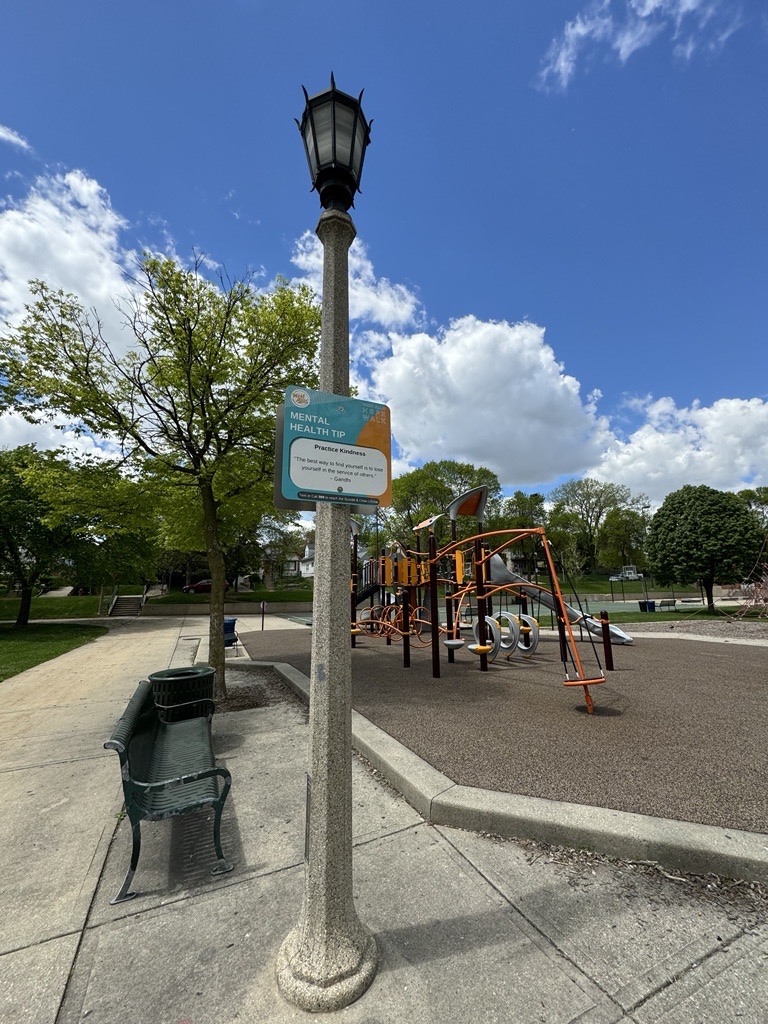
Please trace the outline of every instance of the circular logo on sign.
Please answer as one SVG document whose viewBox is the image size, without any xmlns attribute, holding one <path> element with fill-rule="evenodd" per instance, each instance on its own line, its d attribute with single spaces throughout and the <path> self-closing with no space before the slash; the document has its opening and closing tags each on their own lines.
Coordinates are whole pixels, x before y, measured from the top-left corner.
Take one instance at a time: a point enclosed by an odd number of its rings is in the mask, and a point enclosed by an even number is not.
<svg viewBox="0 0 768 1024">
<path fill-rule="evenodd" d="M 299 408 L 306 408 L 310 403 L 310 394 L 304 389 L 300 388 L 296 388 L 291 392 L 290 399 L 292 404 Z"/>
</svg>

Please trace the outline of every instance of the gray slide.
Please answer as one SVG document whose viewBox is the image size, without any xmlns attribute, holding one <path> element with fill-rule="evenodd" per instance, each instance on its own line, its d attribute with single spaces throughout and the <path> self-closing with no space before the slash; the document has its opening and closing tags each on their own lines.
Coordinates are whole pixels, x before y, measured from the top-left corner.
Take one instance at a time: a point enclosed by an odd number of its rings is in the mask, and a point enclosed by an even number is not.
<svg viewBox="0 0 768 1024">
<path fill-rule="evenodd" d="M 518 574 L 508 569 L 500 555 L 496 554 L 491 557 L 490 564 L 490 573 L 491 581 L 498 584 L 507 583 L 522 584 L 521 588 L 532 600 L 539 601 L 550 610 L 554 610 L 554 599 L 550 591 L 540 589 Z M 565 603 L 566 614 L 572 624 L 577 622 L 598 638 L 602 638 L 602 626 L 599 622 L 587 616 L 582 617 L 582 612 Z M 620 645 L 633 643 L 633 638 L 614 625 L 608 625 L 612 644 Z"/>
</svg>

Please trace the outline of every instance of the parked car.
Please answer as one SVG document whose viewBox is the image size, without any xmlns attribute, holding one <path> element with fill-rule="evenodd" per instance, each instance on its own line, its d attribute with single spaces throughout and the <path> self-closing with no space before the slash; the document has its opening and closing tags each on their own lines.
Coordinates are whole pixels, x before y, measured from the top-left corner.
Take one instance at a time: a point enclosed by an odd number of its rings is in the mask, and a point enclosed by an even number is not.
<svg viewBox="0 0 768 1024">
<path fill-rule="evenodd" d="M 183 587 L 183 593 L 210 593 L 212 588 L 213 581 L 209 579 L 196 582 Z M 229 590 L 229 584 L 228 581 L 225 585 L 225 591 Z"/>
</svg>

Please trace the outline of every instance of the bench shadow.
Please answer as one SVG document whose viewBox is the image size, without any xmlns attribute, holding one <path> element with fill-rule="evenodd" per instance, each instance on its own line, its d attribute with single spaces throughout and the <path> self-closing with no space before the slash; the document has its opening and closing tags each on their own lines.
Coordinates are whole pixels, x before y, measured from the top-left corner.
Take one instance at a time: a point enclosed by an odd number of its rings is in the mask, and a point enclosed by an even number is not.
<svg viewBox="0 0 768 1024">
<path fill-rule="evenodd" d="M 171 823 L 168 859 L 168 890 L 183 888 L 207 888 L 224 878 L 233 878 L 245 864 L 245 855 L 234 801 L 230 795 L 225 805 L 221 827 L 221 841 L 224 854 L 233 871 L 223 875 L 211 874 L 218 865 L 213 839 L 214 811 L 208 808 L 202 808 L 191 813 L 172 818 Z"/>
</svg>

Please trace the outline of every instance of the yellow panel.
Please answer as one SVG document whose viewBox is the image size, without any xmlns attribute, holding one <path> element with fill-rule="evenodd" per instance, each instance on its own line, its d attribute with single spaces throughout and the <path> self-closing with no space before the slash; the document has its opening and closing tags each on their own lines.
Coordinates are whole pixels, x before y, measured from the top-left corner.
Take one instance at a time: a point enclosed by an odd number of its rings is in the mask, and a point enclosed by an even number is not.
<svg viewBox="0 0 768 1024">
<path fill-rule="evenodd" d="M 460 550 L 456 550 L 455 555 L 455 571 L 456 579 L 459 583 L 463 580 L 464 568 L 464 555 Z"/>
</svg>

